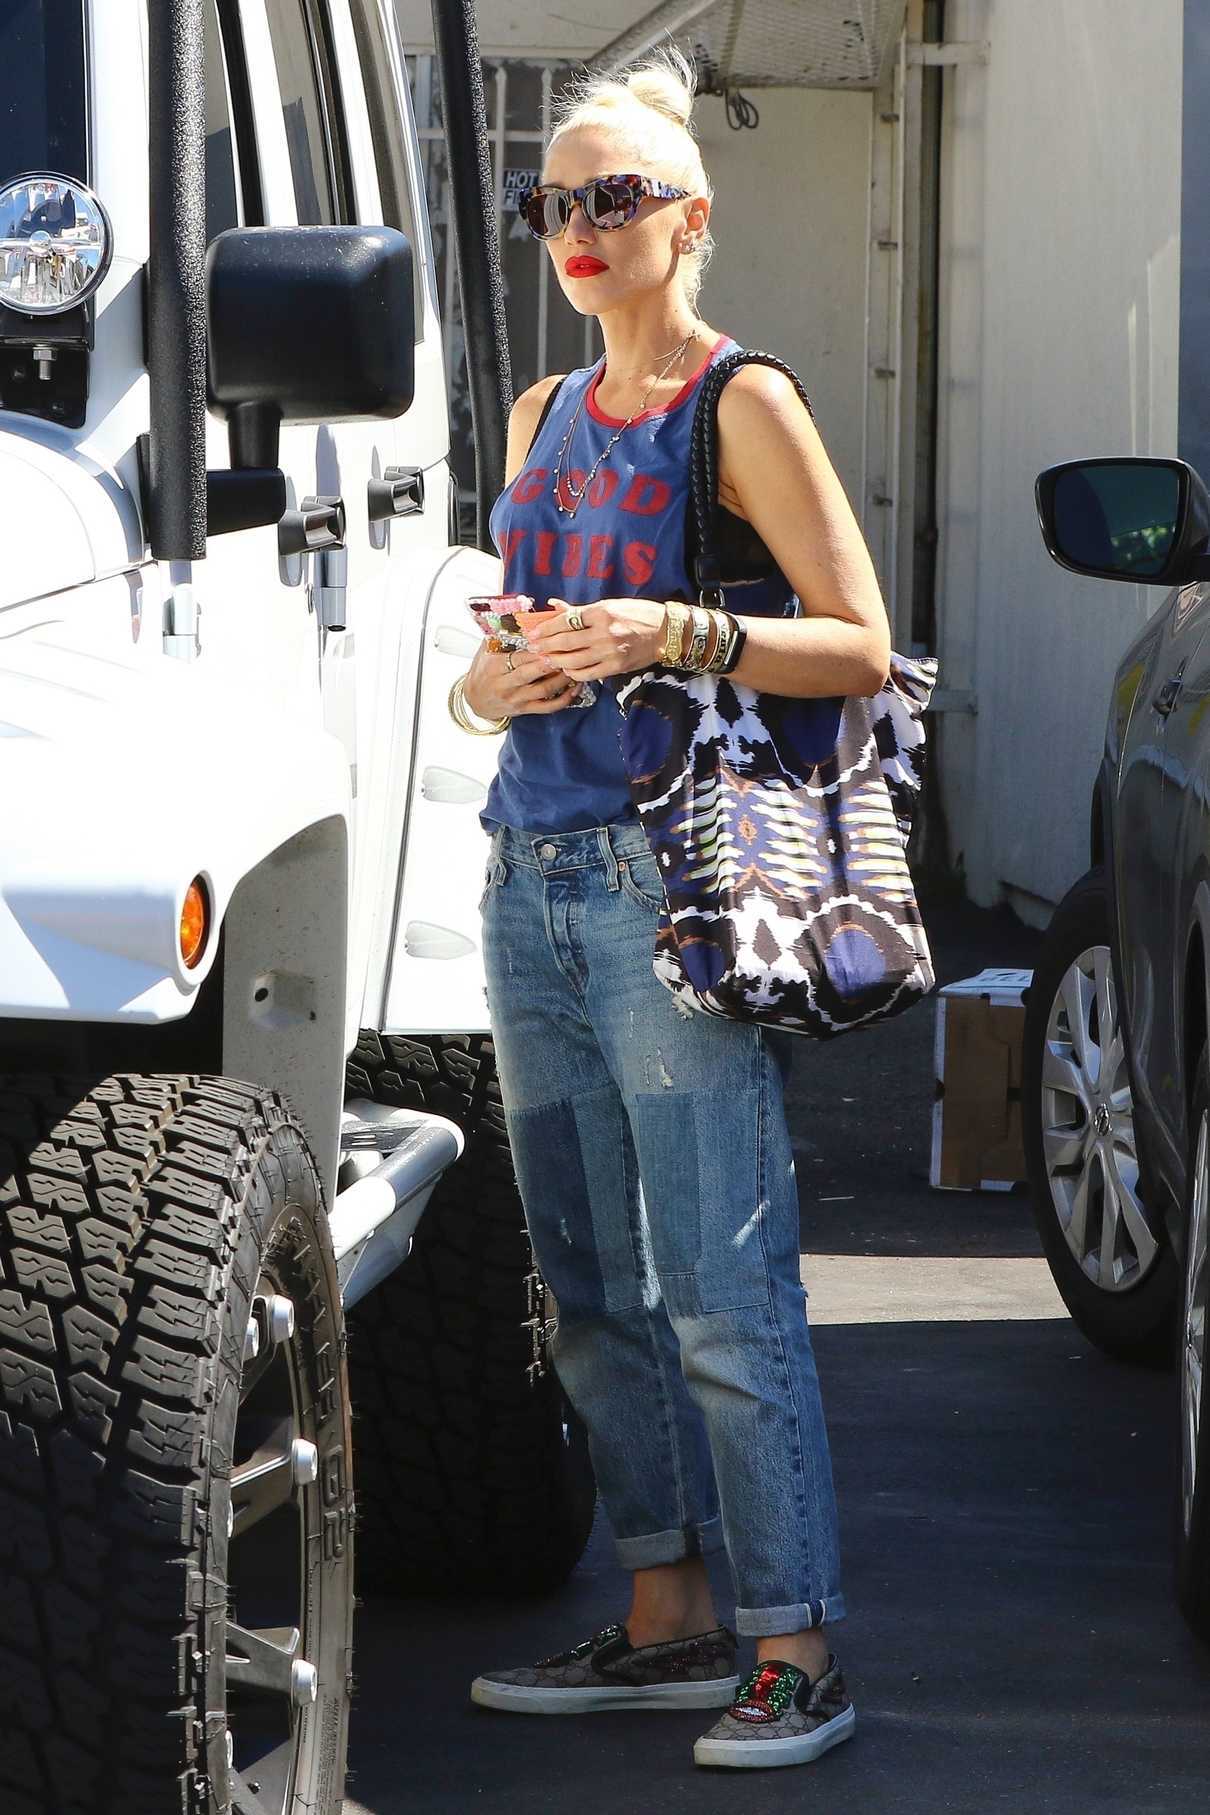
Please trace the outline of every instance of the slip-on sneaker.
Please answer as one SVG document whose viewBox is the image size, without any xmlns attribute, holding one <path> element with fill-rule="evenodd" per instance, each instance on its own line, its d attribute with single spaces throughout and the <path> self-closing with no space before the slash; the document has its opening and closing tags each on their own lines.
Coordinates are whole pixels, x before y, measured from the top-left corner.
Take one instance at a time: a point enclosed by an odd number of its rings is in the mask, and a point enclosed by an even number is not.
<svg viewBox="0 0 1210 1815">
<path fill-rule="evenodd" d="M 484 1706 L 511 1711 L 548 1714 L 598 1711 L 613 1708 L 652 1709 L 724 1707 L 732 1702 L 740 1680 L 735 1668 L 737 1639 L 725 1626 L 691 1638 L 633 1647 L 622 1624 L 603 1629 L 574 1648 L 525 1668 L 486 1673 L 471 1684 L 471 1699 Z"/>
<path fill-rule="evenodd" d="M 781 1660 L 766 1660 L 748 1675 L 737 1697 L 721 1720 L 694 1744 L 694 1761 L 701 1766 L 756 1767 L 784 1766 L 809 1762 L 853 1734 L 856 1716 L 836 1656 L 831 1655 L 826 1673 L 812 1685 L 803 1670 Z"/>
</svg>

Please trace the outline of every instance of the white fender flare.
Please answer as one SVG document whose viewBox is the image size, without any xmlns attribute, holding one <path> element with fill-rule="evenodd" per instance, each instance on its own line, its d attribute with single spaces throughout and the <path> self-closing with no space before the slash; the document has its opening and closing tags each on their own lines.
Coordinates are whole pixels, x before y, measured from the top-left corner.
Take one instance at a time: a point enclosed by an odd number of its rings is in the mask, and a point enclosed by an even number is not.
<svg viewBox="0 0 1210 1815">
<path fill-rule="evenodd" d="M 86 708 L 66 736 L 50 739 L 33 731 L 0 739 L 0 1016 L 155 1023 L 186 1015 L 214 959 L 222 920 L 235 887 L 263 858 L 308 826 L 350 815 L 349 773 L 343 746 L 297 713 L 288 717 L 263 701 L 225 701 L 169 686 L 167 700 L 139 687 L 138 711 L 106 715 L 101 739 L 88 738 Z M 182 963 L 178 932 L 185 892 L 198 876 L 210 897 L 210 934 L 194 969 Z"/>
</svg>

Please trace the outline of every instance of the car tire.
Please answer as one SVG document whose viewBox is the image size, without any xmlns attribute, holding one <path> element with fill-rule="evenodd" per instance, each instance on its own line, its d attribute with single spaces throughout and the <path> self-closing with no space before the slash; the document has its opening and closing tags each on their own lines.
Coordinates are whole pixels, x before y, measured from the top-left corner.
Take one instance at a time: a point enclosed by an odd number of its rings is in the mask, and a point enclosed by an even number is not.
<svg viewBox="0 0 1210 1815">
<path fill-rule="evenodd" d="M 1178 1308 L 1179 1272 L 1165 1233 L 1146 1220 L 1131 1097 L 1110 957 L 1111 934 L 1105 875 L 1099 866 L 1089 871 L 1056 907 L 1028 993 L 1023 1037 L 1022 1098 L 1024 1144 L 1034 1213 L 1051 1274 L 1074 1321 L 1095 1346 L 1116 1359 L 1152 1366 L 1170 1366 Z M 1108 1062 L 1114 1075 L 1104 1077 L 1102 1016 L 1112 1021 Z"/>
<path fill-rule="evenodd" d="M 1207 1256 L 1207 1236 L 1210 1219 L 1210 1061 L 1204 1048 L 1196 1071 L 1190 1108 L 1190 1134 L 1184 1224 L 1185 1233 L 1177 1364 L 1178 1439 L 1174 1515 L 1174 1561 L 1177 1601 L 1190 1627 L 1199 1638 L 1210 1642 L 1210 1407 L 1204 1377 L 1210 1266 Z"/>
<path fill-rule="evenodd" d="M 6 1617 L 0 1627 L 0 1803 L 7 1815 L 224 1815 L 235 1808 L 338 1815 L 344 1791 L 352 1608 L 350 1430 L 338 1286 L 318 1178 L 302 1132 L 278 1096 L 221 1078 L 127 1075 L 69 1082 L 37 1076 L 0 1080 L 0 1572 Z"/>
<path fill-rule="evenodd" d="M 358 1586 L 365 1591 L 477 1596 L 545 1591 L 563 1582 L 581 1556 L 591 1529 L 596 1493 L 585 1434 L 545 1357 L 546 1294 L 536 1271 L 514 1173 L 490 1039 L 482 1036 L 383 1037 L 364 1033 L 349 1063 L 349 1091 L 384 1103 L 425 1108 L 458 1122 L 467 1140 L 464 1154 L 442 1176 L 418 1226 L 407 1261 L 349 1311 L 349 1352 L 359 1470 Z"/>
</svg>

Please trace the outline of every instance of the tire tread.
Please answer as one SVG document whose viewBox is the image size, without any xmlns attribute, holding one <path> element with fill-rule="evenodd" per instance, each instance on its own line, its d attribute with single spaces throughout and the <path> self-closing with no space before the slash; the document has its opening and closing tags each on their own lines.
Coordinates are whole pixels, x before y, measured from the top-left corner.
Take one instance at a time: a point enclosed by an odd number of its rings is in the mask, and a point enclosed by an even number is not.
<svg viewBox="0 0 1210 1815">
<path fill-rule="evenodd" d="M 350 1364 L 359 1460 L 359 1564 L 363 1585 L 403 1592 L 502 1594 L 550 1588 L 565 1579 L 581 1554 L 590 1531 L 595 1492 L 580 1429 L 569 1447 L 563 1436 L 564 1401 L 552 1368 L 531 1381 L 530 1279 L 537 1277 L 514 1172 L 491 1040 L 481 1035 L 388 1037 L 364 1033 L 350 1061 L 349 1093 L 437 1112 L 458 1122 L 467 1138 L 464 1154 L 442 1177 L 423 1215 L 407 1262 L 349 1313 Z"/>
<path fill-rule="evenodd" d="M 0 1696 L 8 1716 L 0 1766 L 0 1806 L 54 1814 L 194 1815 L 213 1808 L 204 1769 L 205 1603 L 221 1583 L 207 1573 L 208 1457 L 213 1394 L 206 1376 L 219 1344 L 225 1288 L 242 1198 L 251 1185 L 265 1129 L 288 1119 L 279 1097 L 197 1077 L 114 1076 L 92 1081 L 30 1075 L 0 1080 L 0 1590 L 8 1615 L 0 1630 Z M 176 1685 L 166 1705 L 161 1684 Z"/>
</svg>

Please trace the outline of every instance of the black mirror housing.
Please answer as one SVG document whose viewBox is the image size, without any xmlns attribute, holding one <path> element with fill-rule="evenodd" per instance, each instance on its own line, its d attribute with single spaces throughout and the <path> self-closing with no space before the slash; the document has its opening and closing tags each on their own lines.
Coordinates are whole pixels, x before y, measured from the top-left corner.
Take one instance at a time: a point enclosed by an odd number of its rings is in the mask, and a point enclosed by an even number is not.
<svg viewBox="0 0 1210 1815">
<path fill-rule="evenodd" d="M 1210 576 L 1210 495 L 1196 470 L 1178 459 L 1116 456 L 1065 462 L 1040 472 L 1035 483 L 1035 498 L 1044 545 L 1056 563 L 1080 575 L 1171 587 Z"/>
<path fill-rule="evenodd" d="M 414 396 L 413 252 L 406 235 L 382 225 L 233 228 L 218 235 L 208 250 L 206 269 L 208 336 L 207 390 L 210 408 L 230 422 L 233 467 L 276 467 L 277 425 L 281 422 L 323 422 L 395 418 L 409 409 Z"/>
</svg>

